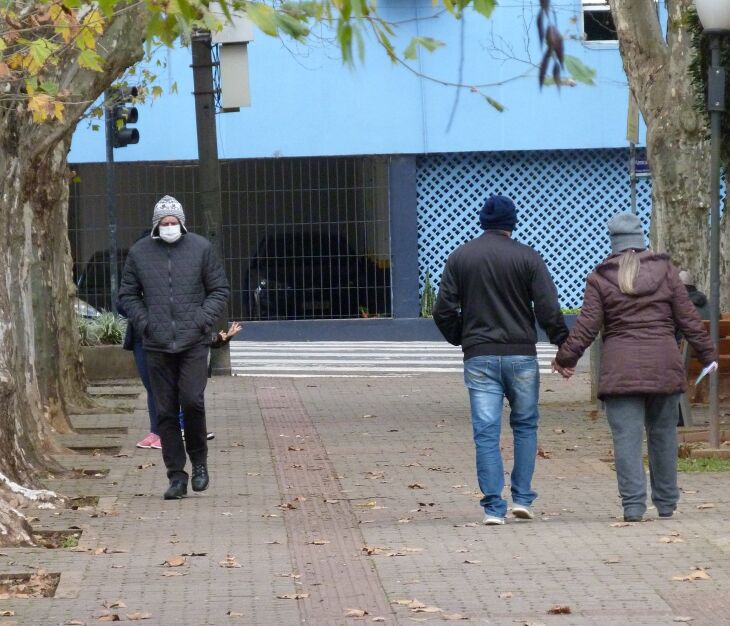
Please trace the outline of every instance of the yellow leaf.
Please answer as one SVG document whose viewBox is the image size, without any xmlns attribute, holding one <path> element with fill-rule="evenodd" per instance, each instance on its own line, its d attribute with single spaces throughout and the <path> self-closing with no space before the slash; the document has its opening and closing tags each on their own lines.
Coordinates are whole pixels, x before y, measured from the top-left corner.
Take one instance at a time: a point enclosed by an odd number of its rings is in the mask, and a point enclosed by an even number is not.
<svg viewBox="0 0 730 626">
<path fill-rule="evenodd" d="M 99 34 L 103 33 L 105 24 L 105 20 L 102 14 L 97 10 L 95 9 L 86 14 L 82 22 L 83 25 L 90 30 Z"/>
<path fill-rule="evenodd" d="M 59 101 L 54 101 L 54 112 L 53 117 L 59 121 L 62 121 L 64 117 L 64 111 L 65 107 L 63 103 Z"/>
</svg>

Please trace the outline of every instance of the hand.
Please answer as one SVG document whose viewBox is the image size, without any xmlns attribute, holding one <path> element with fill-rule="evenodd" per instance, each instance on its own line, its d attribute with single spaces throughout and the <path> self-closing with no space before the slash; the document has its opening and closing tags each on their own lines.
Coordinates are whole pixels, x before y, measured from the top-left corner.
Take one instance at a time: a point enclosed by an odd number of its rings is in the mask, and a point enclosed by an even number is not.
<svg viewBox="0 0 730 626">
<path fill-rule="evenodd" d="M 235 321 L 231 323 L 231 324 L 227 332 L 221 331 L 218 333 L 220 338 L 224 341 L 228 340 L 237 334 L 242 329 L 242 325 L 239 322 Z"/>
<path fill-rule="evenodd" d="M 563 378 L 568 379 L 575 373 L 575 368 L 563 367 L 558 364 L 554 358 L 551 363 L 551 368 L 553 373 L 559 373 Z"/>
</svg>

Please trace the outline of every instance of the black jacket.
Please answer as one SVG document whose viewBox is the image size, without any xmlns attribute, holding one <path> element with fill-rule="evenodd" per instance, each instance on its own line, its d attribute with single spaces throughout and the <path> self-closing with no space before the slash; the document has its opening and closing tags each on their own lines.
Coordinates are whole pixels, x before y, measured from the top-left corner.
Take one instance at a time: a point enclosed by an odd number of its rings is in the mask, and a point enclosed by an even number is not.
<svg viewBox="0 0 730 626">
<path fill-rule="evenodd" d="M 452 345 L 461 345 L 466 359 L 482 355 L 535 355 L 537 338 L 535 324 L 537 320 L 553 344 L 560 346 L 569 334 L 559 307 L 556 288 L 541 257 L 535 250 L 496 231 L 486 231 L 482 235 L 457 248 L 448 258 L 442 277 L 433 317 L 442 334 Z"/>
<path fill-rule="evenodd" d="M 138 241 L 130 250 L 126 261 L 119 292 L 119 299 L 135 331 L 142 336 L 145 350 L 175 353 L 184 351 L 198 344 L 210 344 L 212 328 L 225 306 L 230 290 L 221 262 L 216 257 L 208 240 L 193 233 L 186 233 L 173 245 L 150 237 Z"/>
</svg>

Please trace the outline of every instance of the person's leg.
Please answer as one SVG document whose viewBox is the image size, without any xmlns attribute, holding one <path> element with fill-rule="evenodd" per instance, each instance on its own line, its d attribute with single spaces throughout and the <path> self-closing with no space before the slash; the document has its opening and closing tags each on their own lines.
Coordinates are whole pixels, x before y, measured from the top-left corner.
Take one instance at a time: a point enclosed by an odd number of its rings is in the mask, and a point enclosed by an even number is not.
<svg viewBox="0 0 730 626">
<path fill-rule="evenodd" d="M 508 505 L 502 496 L 504 485 L 503 463 L 500 448 L 500 432 L 504 393 L 500 378 L 501 361 L 499 357 L 482 356 L 469 359 L 464 363 L 464 380 L 469 392 L 474 441 L 476 449 L 476 461 L 478 482 L 484 496 L 480 501 L 487 515 L 504 519 Z"/>
<path fill-rule="evenodd" d="M 677 450 L 678 446 L 676 425 L 679 395 L 658 395 L 648 397 L 645 421 L 647 440 L 652 500 L 657 509 L 658 514 L 663 517 L 670 517 L 675 510 L 679 497 L 679 491 L 677 483 Z"/>
<path fill-rule="evenodd" d="M 156 435 L 159 435 L 158 419 L 156 407 L 150 381 L 145 351 L 141 341 L 135 341 L 134 346 L 134 354 L 136 366 L 142 382 L 147 392 L 147 402 L 150 425 L 150 432 Z"/>
<path fill-rule="evenodd" d="M 510 423 L 514 439 L 514 462 L 511 477 L 511 492 L 513 504 L 530 507 L 537 496 L 531 485 L 537 452 L 537 435 L 539 415 L 538 409 L 539 391 L 539 368 L 537 358 L 526 356 L 503 357 L 502 379 L 510 406 Z"/>
<path fill-rule="evenodd" d="M 178 415 L 180 403 L 179 396 L 180 374 L 180 355 L 160 352 L 146 351 L 148 369 L 158 415 L 160 436 L 162 443 L 162 454 L 167 470 L 167 476 L 171 481 L 177 479 L 183 480 L 187 483 L 188 475 L 184 469 L 186 462 L 185 448 L 179 426 Z"/>
<path fill-rule="evenodd" d="M 200 345 L 192 348 L 180 354 L 180 374 L 179 379 L 180 401 L 180 407 L 184 416 L 185 432 L 185 445 L 190 460 L 193 465 L 207 462 L 206 418 L 205 413 L 204 394 L 207 382 L 207 360 L 208 346 Z"/>
<path fill-rule="evenodd" d="M 615 465 L 619 491 L 622 501 L 625 517 L 640 517 L 646 512 L 646 477 L 643 463 L 642 448 L 646 400 L 646 396 L 607 396 L 604 400 L 608 420 L 613 437 Z"/>
</svg>

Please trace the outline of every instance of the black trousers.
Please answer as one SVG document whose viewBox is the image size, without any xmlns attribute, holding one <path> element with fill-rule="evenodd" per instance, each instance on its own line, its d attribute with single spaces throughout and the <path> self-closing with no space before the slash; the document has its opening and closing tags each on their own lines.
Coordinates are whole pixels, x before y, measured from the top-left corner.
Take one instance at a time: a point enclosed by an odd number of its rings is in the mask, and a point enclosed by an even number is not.
<svg viewBox="0 0 730 626">
<path fill-rule="evenodd" d="M 204 399 L 207 376 L 209 345 L 197 345 L 183 352 L 173 354 L 154 351 L 146 351 L 147 363 L 152 390 L 158 414 L 159 430 L 162 446 L 162 454 L 169 480 L 180 479 L 187 481 L 188 475 L 184 470 L 187 458 L 186 452 L 192 464 L 207 463 L 207 432 Z M 184 440 L 180 429 L 179 414 L 181 408 L 184 414 L 185 432 Z"/>
</svg>

